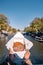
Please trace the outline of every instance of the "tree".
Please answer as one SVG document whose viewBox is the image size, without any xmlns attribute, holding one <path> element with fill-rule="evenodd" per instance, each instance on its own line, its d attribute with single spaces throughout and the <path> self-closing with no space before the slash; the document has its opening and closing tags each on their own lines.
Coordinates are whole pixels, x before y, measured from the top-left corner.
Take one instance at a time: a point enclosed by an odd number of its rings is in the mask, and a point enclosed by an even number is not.
<svg viewBox="0 0 43 65">
<path fill-rule="evenodd" d="M 33 32 L 37 32 L 38 30 L 42 32 L 43 30 L 43 18 L 36 18 L 31 22 L 30 26 L 25 28 L 24 31 L 26 32 L 30 32 L 28 31 Z"/>
<path fill-rule="evenodd" d="M 19 32 L 20 32 L 20 29 L 16 30 Z"/>
<path fill-rule="evenodd" d="M 36 32 L 41 29 L 43 25 L 42 24 L 41 18 L 35 18 L 32 22 L 30 26 L 31 26 L 34 31 Z"/>
<path fill-rule="evenodd" d="M 5 15 L 1 14 L 0 15 L 0 29 L 2 30 L 6 30 L 7 28 L 8 23 L 8 19 Z"/>
<path fill-rule="evenodd" d="M 8 19 L 5 15 L 1 14 L 0 15 L 0 23 L 2 20 L 2 23 L 8 23 Z"/>
<path fill-rule="evenodd" d="M 12 28 L 12 30 L 14 33 L 18 31 L 14 28 Z"/>
</svg>

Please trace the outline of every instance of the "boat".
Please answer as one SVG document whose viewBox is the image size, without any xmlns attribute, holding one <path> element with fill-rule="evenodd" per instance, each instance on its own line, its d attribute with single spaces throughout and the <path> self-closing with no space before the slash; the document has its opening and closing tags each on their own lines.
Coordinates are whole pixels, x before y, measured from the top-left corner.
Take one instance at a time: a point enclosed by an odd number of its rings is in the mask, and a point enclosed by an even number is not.
<svg viewBox="0 0 43 65">
<path fill-rule="evenodd" d="M 35 39 L 36 40 L 43 43 L 43 38 L 41 37 L 36 36 Z"/>
</svg>

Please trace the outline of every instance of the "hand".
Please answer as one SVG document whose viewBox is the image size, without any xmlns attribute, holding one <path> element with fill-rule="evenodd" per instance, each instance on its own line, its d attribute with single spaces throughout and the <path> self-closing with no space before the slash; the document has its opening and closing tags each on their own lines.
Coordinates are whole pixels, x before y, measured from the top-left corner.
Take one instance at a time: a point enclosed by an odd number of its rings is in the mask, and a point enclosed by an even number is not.
<svg viewBox="0 0 43 65">
<path fill-rule="evenodd" d="M 12 61 L 16 58 L 15 57 L 11 48 L 9 48 L 9 56 Z"/>
<path fill-rule="evenodd" d="M 10 47 L 9 50 L 9 54 L 13 54 L 13 51 Z"/>
<path fill-rule="evenodd" d="M 27 50 L 24 56 L 25 59 L 29 59 L 30 58 L 30 54 L 29 50 Z"/>
</svg>

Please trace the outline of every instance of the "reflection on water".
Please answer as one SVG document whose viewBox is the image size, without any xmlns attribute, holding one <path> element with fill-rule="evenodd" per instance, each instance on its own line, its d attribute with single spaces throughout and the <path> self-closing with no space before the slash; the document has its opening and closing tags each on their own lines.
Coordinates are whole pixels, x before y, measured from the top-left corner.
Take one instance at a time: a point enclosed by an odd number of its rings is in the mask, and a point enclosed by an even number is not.
<svg viewBox="0 0 43 65">
<path fill-rule="evenodd" d="M 31 54 L 31 57 L 30 57 L 33 63 L 37 63 L 38 64 L 43 63 L 43 43 L 38 42 L 33 39 L 32 37 L 28 36 L 25 35 L 26 38 L 33 42 L 33 46 L 30 50 Z M 0 58 L 2 58 L 5 54 L 5 52 L 7 56 L 7 51 L 5 45 L 7 42 L 8 39 L 9 41 L 10 37 L 8 37 L 6 38 L 4 39 L 6 40 L 0 41 Z"/>
</svg>

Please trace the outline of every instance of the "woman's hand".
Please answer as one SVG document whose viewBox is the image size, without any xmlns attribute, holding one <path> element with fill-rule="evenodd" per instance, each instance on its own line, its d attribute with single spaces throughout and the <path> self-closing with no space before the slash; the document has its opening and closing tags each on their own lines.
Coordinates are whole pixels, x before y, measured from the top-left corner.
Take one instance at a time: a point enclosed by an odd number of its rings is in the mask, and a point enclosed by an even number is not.
<svg viewBox="0 0 43 65">
<path fill-rule="evenodd" d="M 31 51 L 27 50 L 24 56 L 24 57 L 26 60 L 30 58 L 30 52 Z"/>
<path fill-rule="evenodd" d="M 16 58 L 15 57 L 11 48 L 9 48 L 9 56 L 12 61 Z"/>
</svg>

